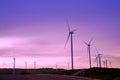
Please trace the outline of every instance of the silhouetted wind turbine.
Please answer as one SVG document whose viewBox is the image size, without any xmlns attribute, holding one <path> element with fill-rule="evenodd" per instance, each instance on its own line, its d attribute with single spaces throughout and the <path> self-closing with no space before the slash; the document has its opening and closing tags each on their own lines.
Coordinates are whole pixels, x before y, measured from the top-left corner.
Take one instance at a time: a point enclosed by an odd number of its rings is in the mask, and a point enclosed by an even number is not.
<svg viewBox="0 0 120 80">
<path fill-rule="evenodd" d="M 110 68 L 112 68 L 112 62 L 109 60 L 108 60 Z"/>
<path fill-rule="evenodd" d="M 98 51 L 96 47 L 97 54 L 98 54 L 96 58 L 97 58 L 99 63 L 99 67 L 101 67 L 101 57 L 102 57 L 100 53 Z"/>
<path fill-rule="evenodd" d="M 58 68 L 58 64 L 56 62 L 56 71 Z"/>
<path fill-rule="evenodd" d="M 98 56 L 96 54 L 95 59 L 96 64 L 97 62 L 97 68 L 98 66 Z"/>
<path fill-rule="evenodd" d="M 67 62 L 68 69 L 69 71 L 69 62 Z"/>
<path fill-rule="evenodd" d="M 27 71 L 27 62 L 25 62 L 25 68 Z"/>
<path fill-rule="evenodd" d="M 66 21 L 68 28 L 69 33 L 66 41 L 65 46 L 66 46 L 70 37 L 71 41 L 71 61 L 72 71 L 74 69 L 74 65 L 73 56 L 73 36 L 74 32 L 78 29 L 72 30 L 70 30 L 70 27 L 68 21 Z"/>
<path fill-rule="evenodd" d="M 90 50 L 92 39 L 93 41 L 93 37 L 89 42 L 90 43 L 88 43 L 84 41 L 84 43 L 88 46 L 87 51 L 88 49 L 89 59 L 89 63 L 90 69 L 92 67 L 91 62 L 91 48 Z"/>
<path fill-rule="evenodd" d="M 106 67 L 106 63 L 104 59 L 102 62 L 103 62 L 103 67 L 105 68 Z"/>
<path fill-rule="evenodd" d="M 16 59 L 17 58 L 13 57 L 13 74 L 15 74 L 15 67 Z"/>
<path fill-rule="evenodd" d="M 101 67 L 101 54 L 98 54 L 98 55 L 99 67 Z"/>
<path fill-rule="evenodd" d="M 108 68 L 108 60 L 107 59 L 105 60 L 106 68 Z"/>
<path fill-rule="evenodd" d="M 110 64 L 110 68 L 112 68 L 112 62 L 110 61 L 109 60 Z"/>
<path fill-rule="evenodd" d="M 36 72 L 36 61 L 34 61 L 34 72 Z"/>
</svg>

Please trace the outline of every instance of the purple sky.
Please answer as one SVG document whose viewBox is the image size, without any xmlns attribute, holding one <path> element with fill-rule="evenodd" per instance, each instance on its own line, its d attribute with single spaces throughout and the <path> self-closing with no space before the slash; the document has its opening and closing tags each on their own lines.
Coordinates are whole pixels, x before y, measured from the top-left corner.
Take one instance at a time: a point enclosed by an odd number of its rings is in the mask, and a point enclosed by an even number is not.
<svg viewBox="0 0 120 80">
<path fill-rule="evenodd" d="M 57 63 L 59 68 L 68 68 L 68 62 L 70 65 L 70 47 L 69 42 L 66 47 L 67 48 L 64 48 L 65 42 L 68 35 L 68 29 L 66 23 L 66 17 L 69 21 L 71 29 L 78 29 L 75 33 L 73 37 L 74 37 L 74 62 L 75 68 L 89 68 L 88 61 L 87 47 L 83 42 L 83 41 L 87 41 L 88 42 L 92 37 L 94 38 L 92 42 L 91 50 L 92 58 L 92 66 L 96 66 L 95 60 L 95 56 L 96 52 L 95 47 L 97 47 L 99 51 L 102 56 L 102 60 L 106 59 L 112 62 L 112 67 L 115 67 L 120 68 L 120 29 L 120 1 L 118 0 L 0 0 L 0 65 L 2 69 L 3 67 L 8 68 L 12 67 L 13 60 L 13 56 L 17 57 L 16 62 L 16 67 L 20 67 L 24 68 L 24 62 L 28 62 L 29 66 L 27 67 L 33 67 L 33 62 L 36 61 L 38 66 L 36 67 L 51 67 L 55 68 L 55 66 Z"/>
</svg>

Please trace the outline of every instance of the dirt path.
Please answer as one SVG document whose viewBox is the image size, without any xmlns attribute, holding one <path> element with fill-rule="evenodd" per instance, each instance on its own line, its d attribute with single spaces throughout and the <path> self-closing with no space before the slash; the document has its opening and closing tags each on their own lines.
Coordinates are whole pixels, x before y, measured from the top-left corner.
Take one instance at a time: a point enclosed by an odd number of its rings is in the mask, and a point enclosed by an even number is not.
<svg viewBox="0 0 120 80">
<path fill-rule="evenodd" d="M 92 80 L 90 79 L 81 78 L 77 77 L 74 77 L 62 75 L 54 75 L 44 74 L 40 74 L 38 75 L 0 75 L 0 80 Z"/>
</svg>

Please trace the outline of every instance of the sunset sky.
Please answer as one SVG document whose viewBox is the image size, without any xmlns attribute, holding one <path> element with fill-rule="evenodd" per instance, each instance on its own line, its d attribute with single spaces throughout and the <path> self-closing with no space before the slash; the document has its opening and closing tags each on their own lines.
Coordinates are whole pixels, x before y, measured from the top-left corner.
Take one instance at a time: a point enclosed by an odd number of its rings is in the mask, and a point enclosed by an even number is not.
<svg viewBox="0 0 120 80">
<path fill-rule="evenodd" d="M 74 45 L 74 63 L 75 69 L 80 68 L 89 68 L 88 59 L 87 46 L 82 42 L 84 41 L 89 42 L 89 41 L 93 36 L 93 40 L 91 44 L 92 63 L 92 67 L 96 66 L 95 58 L 96 52 L 95 46 L 98 50 L 101 55 L 102 53 L 102 60 L 106 59 L 112 62 L 112 67 L 116 68 L 120 68 L 120 13 L 120 0 L 0 0 L 0 68 L 12 68 L 13 66 L 13 57 L 16 57 L 16 67 L 19 68 L 24 68 L 25 66 L 25 62 L 27 62 L 29 68 L 33 68 L 33 64 L 35 60 L 37 63 L 37 68 L 45 68 L 47 67 L 52 68 L 50 67 L 55 68 L 57 63 L 59 69 L 60 68 L 70 69 L 71 68 L 70 45 L 70 40 L 68 43 L 66 47 L 64 48 L 65 43 L 68 35 L 68 30 L 66 22 L 66 18 L 68 19 L 70 26 L 71 29 L 79 29 L 74 33 L 73 37 Z M 69 62 L 69 67 L 68 65 Z"/>
</svg>

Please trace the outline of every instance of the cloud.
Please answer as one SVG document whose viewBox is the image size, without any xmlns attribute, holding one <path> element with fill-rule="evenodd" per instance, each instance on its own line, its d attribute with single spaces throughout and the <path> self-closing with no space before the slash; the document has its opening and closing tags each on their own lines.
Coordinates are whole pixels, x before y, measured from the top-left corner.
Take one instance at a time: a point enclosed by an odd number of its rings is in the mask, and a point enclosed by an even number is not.
<svg viewBox="0 0 120 80">
<path fill-rule="evenodd" d="M 66 53 L 65 55 L 63 51 L 62 52 L 63 47 L 62 45 L 56 42 L 55 44 L 54 41 L 46 40 L 36 37 L 31 38 L 33 37 L 6 37 L 8 38 L 3 38 L 2 37 L 3 41 L 7 41 L 11 40 L 10 41 L 9 43 L 6 43 L 6 45 L 9 45 L 10 42 L 12 46 L 6 47 L 1 46 L 0 51 L 0 55 L 3 56 L 14 56 L 21 57 L 25 56 L 34 57 L 40 56 L 38 57 L 61 57 L 59 56 L 64 57 L 66 55 L 67 57 Z M 13 42 L 15 43 L 12 43 Z"/>
</svg>

